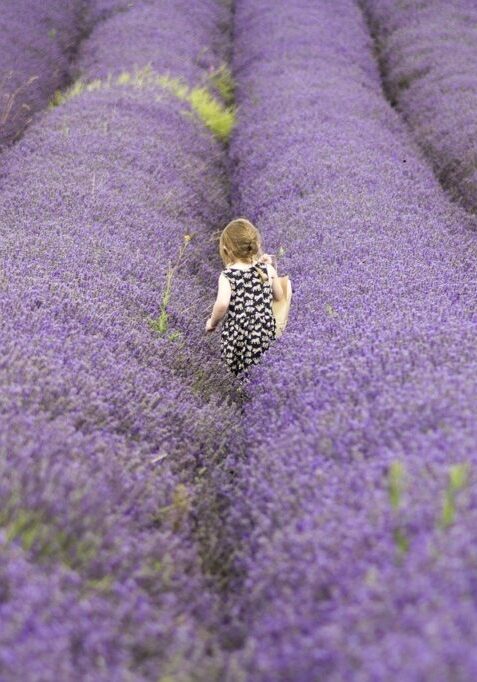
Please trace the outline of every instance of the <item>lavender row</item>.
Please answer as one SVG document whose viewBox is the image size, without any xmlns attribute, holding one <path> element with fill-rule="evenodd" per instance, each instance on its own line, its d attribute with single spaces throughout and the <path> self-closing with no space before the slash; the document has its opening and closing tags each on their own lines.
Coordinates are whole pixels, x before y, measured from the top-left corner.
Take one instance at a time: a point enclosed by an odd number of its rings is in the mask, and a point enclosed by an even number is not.
<svg viewBox="0 0 477 682">
<path fill-rule="evenodd" d="M 140 3 L 135 12 L 128 12 L 126 16 L 119 13 L 104 24 L 99 24 L 95 31 L 95 42 L 94 49 L 88 41 L 79 51 L 79 61 L 77 71 L 84 76 L 103 78 L 120 72 L 126 68 L 131 70 L 149 65 L 153 68 L 182 78 L 191 86 L 196 86 L 205 79 L 210 71 L 222 64 L 217 55 L 223 60 L 229 48 L 228 19 L 226 9 L 222 8 L 222 19 L 217 22 L 217 3 L 195 3 L 186 10 L 183 2 L 175 0 L 172 7 L 167 3 Z M 173 50 L 158 49 L 158 41 L 170 45 L 175 45 Z M 214 35 L 210 38 L 210 26 L 213 22 L 218 24 Z M 130 52 L 125 61 L 124 45 L 130 46 Z M 141 49 L 133 48 L 135 41 L 140 41 Z M 187 25 L 184 24 L 183 12 L 187 13 Z M 115 41 L 110 40 L 114 30 Z M 176 11 L 176 7 L 181 7 L 181 12 Z"/>
<path fill-rule="evenodd" d="M 389 0 L 363 0 L 359 3 L 364 9 L 376 38 L 386 89 L 413 132 L 417 141 L 429 158 L 439 179 L 452 196 L 473 212 L 477 207 L 477 174 L 475 160 L 477 89 L 476 71 L 477 65 L 477 8 L 472 1 L 465 0 L 449 3 L 444 2 L 396 3 Z"/>
<path fill-rule="evenodd" d="M 404 125 L 383 97 L 370 37 L 360 11 L 351 0 L 323 4 L 304 0 L 294 3 L 242 0 L 236 3 L 234 63 L 240 119 L 231 146 L 233 213 L 248 216 L 263 231 L 267 252 L 283 253 L 278 269 L 291 275 L 295 291 L 289 327 L 252 375 L 244 417 L 247 456 L 227 460 L 238 482 L 222 490 L 229 500 L 228 534 L 236 540 L 234 592 L 229 602 L 237 649 L 232 662 L 255 680 L 467 680 L 476 677 L 477 661 L 473 644 L 477 635 L 474 580 L 477 494 L 476 474 L 476 249 L 473 218 L 448 201 Z"/>
<path fill-rule="evenodd" d="M 48 2 L 46 6 L 30 0 L 10 1 L 3 4 L 0 22 L 0 50 L 2 57 L 0 76 L 0 148 L 20 135 L 34 113 L 44 108 L 55 90 L 64 86 L 70 78 L 71 60 L 87 22 L 85 3 L 78 0 Z"/>
<path fill-rule="evenodd" d="M 224 149 L 198 120 L 191 117 L 187 104 L 153 86 L 110 85 L 79 93 L 34 122 L 20 142 L 4 153 L 0 197 L 2 217 L 1 303 L 0 504 L 0 676 L 2 680 L 94 680 L 221 679 L 222 661 L 212 630 L 217 618 L 217 601 L 206 587 L 197 537 L 196 496 L 209 465 L 220 455 L 236 427 L 235 409 L 221 386 L 225 374 L 201 347 L 208 267 L 202 265 L 212 246 L 210 228 L 225 221 L 229 209 L 223 179 Z M 216 67 L 223 58 L 223 27 L 229 12 L 211 0 L 199 0 L 191 13 L 188 3 L 177 1 L 164 10 L 142 2 L 107 21 L 83 44 L 79 67 L 87 80 L 103 73 L 104 44 L 113 45 L 119 32 L 135 27 L 134 39 L 115 54 L 115 67 L 125 72 L 152 60 L 158 70 L 173 63 L 179 76 L 202 79 L 206 71 L 199 58 L 199 41 Z"/>
<path fill-rule="evenodd" d="M 36 113 L 44 109 L 55 92 L 63 88 L 76 76 L 76 56 L 82 40 L 102 21 L 127 7 L 127 0 L 71 0 L 67 2 L 55 1 L 42 5 L 31 0 L 11 0 L 2 7 L 0 45 L 2 60 L 0 71 L 0 149 L 19 138 Z"/>
</svg>

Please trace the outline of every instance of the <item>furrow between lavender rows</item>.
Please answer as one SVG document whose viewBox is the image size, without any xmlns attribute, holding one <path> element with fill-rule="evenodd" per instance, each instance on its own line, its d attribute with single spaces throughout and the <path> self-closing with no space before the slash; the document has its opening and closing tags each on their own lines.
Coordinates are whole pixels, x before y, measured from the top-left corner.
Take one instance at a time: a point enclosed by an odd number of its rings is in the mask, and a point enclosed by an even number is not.
<svg viewBox="0 0 477 682">
<path fill-rule="evenodd" d="M 371 40 L 361 12 L 352 0 L 325 3 L 236 0 L 233 69 L 237 90 L 238 122 L 231 144 L 233 214 L 246 215 L 262 229 L 268 252 L 283 253 L 278 271 L 289 273 L 296 289 L 287 332 L 253 371 L 243 422 L 247 459 L 227 458 L 237 477 L 235 484 L 222 483 L 229 510 L 226 526 L 230 544 L 235 544 L 235 583 L 231 582 L 227 606 L 237 647 L 229 662 L 255 682 L 276 680 L 421 680 L 474 679 L 477 667 L 473 643 L 477 635 L 474 581 L 477 495 L 475 442 L 477 437 L 476 267 L 475 219 L 448 200 L 401 119 L 384 98 Z"/>
<path fill-rule="evenodd" d="M 475 113 L 477 105 L 477 86 L 475 75 L 477 68 L 477 6 L 470 0 L 458 0 L 452 3 L 444 2 L 397 3 L 389 0 L 359 0 L 372 31 L 379 60 L 384 86 L 388 96 L 401 114 L 430 161 L 439 180 L 453 198 L 475 214 L 477 210 L 477 170 L 475 148 L 477 125 Z"/>
<path fill-rule="evenodd" d="M 224 388 L 225 371 L 212 351 L 216 339 L 203 344 L 203 313 L 211 296 L 211 257 L 216 247 L 210 231 L 229 217 L 224 145 L 211 131 L 223 139 L 224 123 L 217 105 L 214 120 L 201 120 L 190 103 L 210 103 L 206 90 L 194 90 L 220 68 L 227 54 L 229 10 L 212 0 L 178 1 L 168 6 L 139 2 L 101 24 L 81 46 L 78 62 L 81 78 L 4 154 L 0 193 L 2 255 L 0 276 L 1 288 L 0 516 L 0 676 L 3 681 L 43 679 L 111 681 L 173 679 L 218 680 L 223 678 L 224 660 L 216 639 L 220 605 L 204 573 L 197 507 L 209 470 L 238 436 L 239 422 L 233 389 Z M 118 34 L 135 38 L 117 42 Z"/>
</svg>

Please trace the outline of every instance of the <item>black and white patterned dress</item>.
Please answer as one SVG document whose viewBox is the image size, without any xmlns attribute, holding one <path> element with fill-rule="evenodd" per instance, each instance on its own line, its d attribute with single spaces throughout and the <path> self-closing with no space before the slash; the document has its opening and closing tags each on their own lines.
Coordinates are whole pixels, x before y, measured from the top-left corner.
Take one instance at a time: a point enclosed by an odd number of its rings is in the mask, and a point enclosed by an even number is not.
<svg viewBox="0 0 477 682">
<path fill-rule="evenodd" d="M 276 334 L 276 324 L 271 305 L 272 301 L 272 292 L 268 277 L 266 264 L 258 263 L 245 269 L 228 267 L 223 272 L 231 284 L 231 295 L 228 312 L 222 326 L 221 337 L 221 351 L 222 357 L 232 371 L 237 375 L 251 365 L 258 362 L 263 352 L 269 348 Z M 260 268 L 267 277 L 267 282 L 263 283 L 256 269 Z"/>
</svg>

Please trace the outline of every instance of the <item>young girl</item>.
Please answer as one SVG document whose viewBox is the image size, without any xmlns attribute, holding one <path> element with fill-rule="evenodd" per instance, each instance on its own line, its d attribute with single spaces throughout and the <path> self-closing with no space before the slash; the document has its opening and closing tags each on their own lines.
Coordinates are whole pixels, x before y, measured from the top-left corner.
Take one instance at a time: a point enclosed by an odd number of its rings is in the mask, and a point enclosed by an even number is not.
<svg viewBox="0 0 477 682">
<path fill-rule="evenodd" d="M 284 296 L 277 278 L 277 273 L 271 262 L 271 256 L 261 253 L 261 235 L 251 222 L 243 218 L 239 218 L 230 222 L 221 233 L 219 244 L 219 252 L 225 267 L 219 276 L 218 293 L 211 315 L 206 324 L 206 331 L 210 332 L 214 330 L 221 319 L 227 314 L 221 333 L 221 356 L 233 373 L 237 375 L 251 365 L 258 362 L 263 352 L 268 349 L 276 334 L 276 324 L 271 305 L 272 299 L 281 301 Z"/>
</svg>

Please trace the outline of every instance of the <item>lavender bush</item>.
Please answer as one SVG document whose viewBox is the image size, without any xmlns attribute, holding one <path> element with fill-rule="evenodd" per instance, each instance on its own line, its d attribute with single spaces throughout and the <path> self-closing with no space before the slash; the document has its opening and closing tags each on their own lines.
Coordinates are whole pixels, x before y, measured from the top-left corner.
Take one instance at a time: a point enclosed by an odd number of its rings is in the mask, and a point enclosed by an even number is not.
<svg viewBox="0 0 477 682">
<path fill-rule="evenodd" d="M 79 70 L 91 74 L 95 77 L 102 77 L 119 72 L 125 68 L 142 67 L 149 63 L 152 68 L 175 75 L 181 75 L 191 86 L 196 86 L 207 77 L 208 70 L 218 66 L 219 62 L 217 56 L 225 57 L 229 46 L 227 23 L 229 19 L 227 10 L 217 8 L 217 2 L 200 3 L 187 3 L 182 0 L 175 0 L 172 11 L 169 3 L 140 3 L 134 12 L 118 13 L 106 23 L 99 24 L 95 31 L 96 38 L 94 47 L 88 42 L 80 49 Z M 140 49 L 136 48 L 124 58 L 124 45 L 133 45 L 136 41 L 140 41 Z M 214 36 L 210 36 L 210 27 L 213 22 L 218 26 Z M 162 49 L 162 44 L 175 45 L 173 50 Z M 115 40 L 110 40 L 114 32 Z M 220 10 L 221 18 L 217 18 Z"/>
<path fill-rule="evenodd" d="M 0 147 L 9 142 L 21 133 L 35 112 L 43 108 L 54 90 L 64 85 L 68 81 L 70 60 L 81 34 L 83 2 L 76 0 L 42 3 L 33 2 L 29 0 L 11 0 L 2 4 L 2 13 L 0 19 L 0 50 L 2 57 L 0 72 Z"/>
<path fill-rule="evenodd" d="M 228 212 L 224 172 L 224 149 L 184 102 L 163 89 L 120 84 L 79 93 L 40 117 L 16 145 L 4 153 L 0 195 L 2 256 L 0 273 L 2 328 L 1 396 L 0 571 L 0 679 L 5 680 L 220 680 L 224 667 L 213 630 L 218 618 L 217 603 L 203 575 L 197 507 L 207 469 L 223 456 L 228 437 L 233 439 L 238 423 L 231 393 L 223 384 L 225 373 L 203 344 L 203 309 L 209 304 L 211 269 L 205 258 L 213 246 L 210 227 L 225 222 Z M 168 6 L 168 12 L 142 2 L 107 21 L 84 43 L 78 68 L 88 81 L 104 74 L 102 43 L 113 45 L 122 26 L 136 26 L 136 35 L 115 54 L 115 67 L 126 73 L 154 53 L 154 67 L 176 68 L 176 76 L 204 81 L 207 66 L 196 60 L 199 38 L 215 69 L 224 59 L 223 26 L 228 11 L 211 0 L 200 0 L 191 14 L 183 1 Z M 197 16 L 204 17 L 198 34 L 191 29 Z"/>
<path fill-rule="evenodd" d="M 234 664 L 252 680 L 470 680 L 477 675 L 475 589 L 476 468 L 476 248 L 474 219 L 448 201 L 399 117 L 384 99 L 367 27 L 356 4 L 348 0 L 332 2 L 236 2 L 234 60 L 239 116 L 231 148 L 233 214 L 247 214 L 263 231 L 269 252 L 284 252 L 279 269 L 290 274 L 296 290 L 287 332 L 252 374 L 244 417 L 245 455 L 227 459 L 236 480 L 222 491 L 230 500 L 227 528 L 236 545 L 234 590 L 228 606 L 235 632 Z"/>
<path fill-rule="evenodd" d="M 476 110 L 477 104 L 477 86 L 475 80 L 477 65 L 477 7 L 474 2 L 467 0 L 452 2 L 429 0 L 417 3 L 386 0 L 360 0 L 376 38 L 387 91 L 411 128 L 418 142 L 429 157 L 436 173 L 445 188 L 467 208 L 475 212 L 477 208 L 477 176 L 475 142 L 477 134 Z"/>
<path fill-rule="evenodd" d="M 74 76 L 76 54 L 81 41 L 97 23 L 127 6 L 126 0 L 50 0 L 46 3 L 40 3 L 33 0 L 6 0 L 2 5 L 0 20 L 0 52 L 2 57 L 0 68 L 0 149 L 17 138 L 32 119 L 33 115 L 44 108 L 55 90 L 64 87 Z"/>
</svg>

